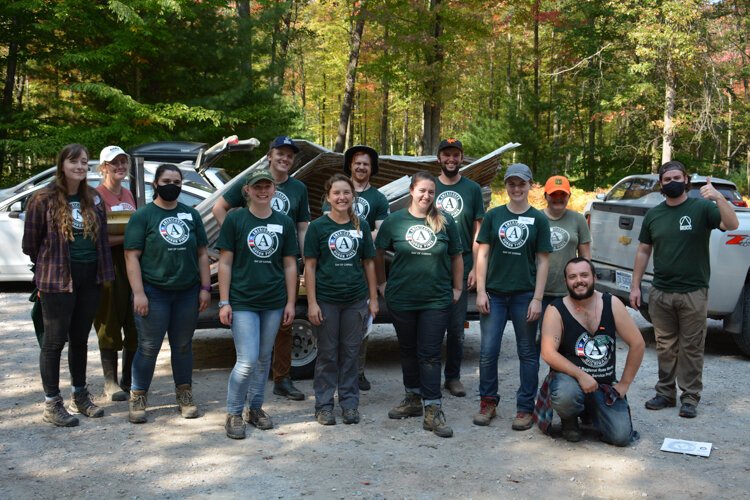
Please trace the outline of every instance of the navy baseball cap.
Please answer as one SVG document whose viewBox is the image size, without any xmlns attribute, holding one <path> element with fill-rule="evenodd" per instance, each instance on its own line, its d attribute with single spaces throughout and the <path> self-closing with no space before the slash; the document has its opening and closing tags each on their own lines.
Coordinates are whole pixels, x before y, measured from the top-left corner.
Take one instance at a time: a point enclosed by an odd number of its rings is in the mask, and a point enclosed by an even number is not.
<svg viewBox="0 0 750 500">
<path fill-rule="evenodd" d="M 461 141 L 457 139 L 453 138 L 449 138 L 441 141 L 438 147 L 438 153 L 444 149 L 451 148 L 458 148 L 463 154 L 463 147 Z"/>
<path fill-rule="evenodd" d="M 293 150 L 295 154 L 301 150 L 296 146 L 294 142 L 290 137 L 286 136 L 277 136 L 271 143 L 269 147 L 269 151 L 273 149 L 284 147 L 289 147 Z"/>
</svg>

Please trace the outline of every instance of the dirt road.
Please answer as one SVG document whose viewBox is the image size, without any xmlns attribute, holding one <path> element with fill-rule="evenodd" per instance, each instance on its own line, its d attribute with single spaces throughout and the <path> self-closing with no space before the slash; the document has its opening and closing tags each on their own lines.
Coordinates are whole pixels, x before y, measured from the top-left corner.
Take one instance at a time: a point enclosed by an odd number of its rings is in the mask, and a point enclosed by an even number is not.
<svg viewBox="0 0 750 500">
<path fill-rule="evenodd" d="M 704 380 L 705 388 L 697 419 L 680 419 L 675 408 L 652 413 L 643 407 L 657 377 L 652 327 L 637 317 L 648 344 L 644 363 L 629 394 L 635 426 L 642 438 L 630 448 L 613 448 L 589 436 L 577 445 L 550 438 L 537 431 L 511 431 L 518 371 L 512 328 L 506 330 L 500 361 L 500 416 L 487 428 L 475 427 L 470 420 L 478 407 L 479 328 L 474 322 L 468 332 L 462 378 L 470 393 L 466 398 L 444 397 L 445 413 L 456 434 L 453 439 L 441 439 L 421 429 L 421 419 L 389 420 L 386 411 L 401 399 L 402 389 L 396 338 L 390 325 L 379 325 L 371 340 L 368 373 L 374 387 L 361 397 L 362 424 L 346 425 L 322 427 L 314 421 L 311 380 L 296 384 L 309 396 L 302 402 L 292 402 L 267 393 L 265 407 L 277 426 L 266 433 L 249 427 L 245 441 L 227 440 L 223 431 L 227 377 L 235 360 L 231 339 L 225 331 L 199 331 L 195 340 L 194 394 L 204 416 L 194 420 L 182 420 L 176 412 L 167 345 L 162 349 L 149 398 L 148 424 L 134 425 L 127 422 L 127 403 L 107 402 L 102 395 L 101 365 L 93 332 L 89 344 L 89 387 L 107 414 L 101 419 L 81 419 L 81 426 L 69 429 L 55 428 L 42 422 L 43 397 L 38 367 L 38 350 L 29 316 L 28 294 L 0 292 L 0 498 L 198 498 L 203 497 L 320 498 L 746 498 L 750 489 L 750 395 L 747 390 L 750 364 L 721 333 L 719 323 L 711 321 Z M 658 451 L 665 437 L 713 442 L 714 449 L 709 459 Z M 627 350 L 618 348 L 620 374 Z M 61 380 L 69 380 L 65 362 Z"/>
</svg>

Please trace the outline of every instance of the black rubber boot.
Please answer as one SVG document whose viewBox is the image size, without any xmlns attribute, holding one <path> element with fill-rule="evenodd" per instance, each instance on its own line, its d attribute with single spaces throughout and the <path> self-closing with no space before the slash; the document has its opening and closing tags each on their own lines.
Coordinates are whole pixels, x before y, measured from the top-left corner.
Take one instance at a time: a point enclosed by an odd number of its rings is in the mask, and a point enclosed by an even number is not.
<svg viewBox="0 0 750 500">
<path fill-rule="evenodd" d="M 106 396 L 113 401 L 126 401 L 128 398 L 128 394 L 122 390 L 118 384 L 117 379 L 118 352 L 114 350 L 107 350 L 104 349 L 100 350 L 104 379 L 104 388 Z"/>
<path fill-rule="evenodd" d="M 123 391 L 128 392 L 131 390 L 132 378 L 132 363 L 135 355 L 135 351 L 131 351 L 123 348 L 122 353 L 122 377 L 120 381 L 120 385 Z"/>
</svg>

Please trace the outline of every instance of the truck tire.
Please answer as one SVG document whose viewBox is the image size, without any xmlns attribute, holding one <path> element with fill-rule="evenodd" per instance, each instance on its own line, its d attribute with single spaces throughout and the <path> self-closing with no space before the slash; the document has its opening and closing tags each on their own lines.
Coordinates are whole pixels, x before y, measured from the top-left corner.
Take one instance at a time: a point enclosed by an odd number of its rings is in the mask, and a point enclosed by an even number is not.
<svg viewBox="0 0 750 500">
<path fill-rule="evenodd" d="M 317 340 L 314 335 L 312 325 L 305 319 L 298 318 L 294 320 L 292 327 L 292 354 L 290 374 L 292 379 L 308 379 L 313 377 L 317 355 Z"/>
<path fill-rule="evenodd" d="M 740 333 L 732 335 L 733 340 L 738 347 L 745 355 L 750 356 L 750 284 L 746 284 L 743 296 L 744 303 L 743 308 L 742 327 Z"/>
</svg>

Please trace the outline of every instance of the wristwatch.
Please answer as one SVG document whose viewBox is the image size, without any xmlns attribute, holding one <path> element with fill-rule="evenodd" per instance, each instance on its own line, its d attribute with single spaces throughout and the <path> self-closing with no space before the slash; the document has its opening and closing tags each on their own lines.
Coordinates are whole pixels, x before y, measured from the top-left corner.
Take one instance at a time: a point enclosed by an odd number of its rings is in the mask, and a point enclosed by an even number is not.
<svg viewBox="0 0 750 500">
<path fill-rule="evenodd" d="M 230 302 L 228 301 L 219 301 L 218 304 L 218 308 L 220 309 L 224 307 L 225 306 L 230 305 Z"/>
</svg>

